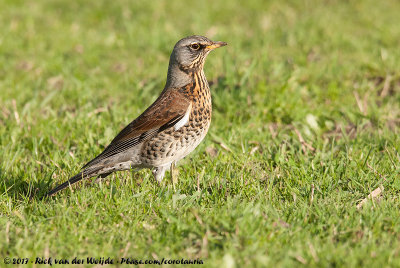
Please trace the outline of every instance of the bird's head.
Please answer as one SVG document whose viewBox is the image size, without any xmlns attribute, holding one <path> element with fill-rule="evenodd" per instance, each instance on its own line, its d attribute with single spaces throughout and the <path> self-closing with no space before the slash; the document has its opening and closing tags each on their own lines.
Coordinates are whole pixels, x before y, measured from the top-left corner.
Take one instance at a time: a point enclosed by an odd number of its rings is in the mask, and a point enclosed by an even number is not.
<svg viewBox="0 0 400 268">
<path fill-rule="evenodd" d="M 181 69 L 192 69 L 203 68 L 206 57 L 209 53 L 211 51 L 217 48 L 227 45 L 227 43 L 218 41 L 217 42 L 209 40 L 209 39 L 203 36 L 194 35 L 184 38 L 177 42 L 175 46 L 171 55 L 171 61 L 175 61 Z"/>
<path fill-rule="evenodd" d="M 165 88 L 174 87 L 178 88 L 186 85 L 192 82 L 193 77 L 188 72 L 202 72 L 206 56 L 213 50 L 217 48 L 228 44 L 224 42 L 214 42 L 205 37 L 196 35 L 184 38 L 177 42 L 171 54 L 168 71 L 167 80 Z"/>
</svg>

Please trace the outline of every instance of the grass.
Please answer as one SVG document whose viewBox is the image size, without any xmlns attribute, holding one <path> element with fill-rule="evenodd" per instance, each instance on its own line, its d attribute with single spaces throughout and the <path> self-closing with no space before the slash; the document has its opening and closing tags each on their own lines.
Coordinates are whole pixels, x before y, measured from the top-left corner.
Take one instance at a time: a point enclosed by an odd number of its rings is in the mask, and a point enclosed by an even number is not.
<svg viewBox="0 0 400 268">
<path fill-rule="evenodd" d="M 399 118 L 400 114 L 400 26 L 398 22 L 399 1 L 245 1 L 198 1 L 194 2 L 152 1 L 22 1 L 8 0 L 0 3 L 0 240 L 0 256 L 25 258 L 46 257 L 67 259 L 93 257 L 152 259 L 202 259 L 206 267 L 379 267 L 400 266 L 399 168 L 400 164 Z M 179 181 L 174 192 L 167 174 L 167 182 L 163 188 L 154 183 L 148 170 L 117 173 L 101 184 L 86 183 L 44 201 L 39 198 L 52 187 L 78 172 L 81 166 L 101 151 L 121 128 L 137 116 L 158 96 L 165 82 L 169 54 L 176 41 L 190 34 L 201 34 L 230 44 L 209 55 L 205 68 L 213 96 L 213 121 L 207 138 L 179 167 Z M 359 211 L 355 206 L 381 184 L 385 188 L 380 198 L 367 202 Z"/>
</svg>

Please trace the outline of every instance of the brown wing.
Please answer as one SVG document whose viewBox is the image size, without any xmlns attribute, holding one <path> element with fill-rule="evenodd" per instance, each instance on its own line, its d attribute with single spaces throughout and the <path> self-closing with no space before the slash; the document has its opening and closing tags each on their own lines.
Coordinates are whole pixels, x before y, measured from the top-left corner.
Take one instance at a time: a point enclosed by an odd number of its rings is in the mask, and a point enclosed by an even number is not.
<svg viewBox="0 0 400 268">
<path fill-rule="evenodd" d="M 157 100 L 136 119 L 128 125 L 115 137 L 107 148 L 98 156 L 86 164 L 83 168 L 86 168 L 99 162 L 104 159 L 127 150 L 139 144 L 165 129 L 172 126 L 181 119 L 183 118 L 191 102 L 182 94 L 175 90 L 167 90 L 162 93 Z"/>
</svg>

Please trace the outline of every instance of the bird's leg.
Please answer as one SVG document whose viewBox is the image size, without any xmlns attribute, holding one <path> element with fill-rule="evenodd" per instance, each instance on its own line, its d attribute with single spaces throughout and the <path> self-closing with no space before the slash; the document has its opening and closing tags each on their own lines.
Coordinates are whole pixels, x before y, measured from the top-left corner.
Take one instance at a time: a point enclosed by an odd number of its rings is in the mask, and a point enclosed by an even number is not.
<svg viewBox="0 0 400 268">
<path fill-rule="evenodd" d="M 174 167 L 176 166 L 175 162 L 172 162 L 170 169 L 171 177 L 172 182 L 174 190 L 175 190 L 175 185 L 178 181 L 178 170 Z"/>
<path fill-rule="evenodd" d="M 154 168 L 152 172 L 154 177 L 159 184 L 160 185 L 165 175 L 165 171 L 169 169 L 170 165 L 165 165 L 167 166 L 162 166 Z"/>
</svg>

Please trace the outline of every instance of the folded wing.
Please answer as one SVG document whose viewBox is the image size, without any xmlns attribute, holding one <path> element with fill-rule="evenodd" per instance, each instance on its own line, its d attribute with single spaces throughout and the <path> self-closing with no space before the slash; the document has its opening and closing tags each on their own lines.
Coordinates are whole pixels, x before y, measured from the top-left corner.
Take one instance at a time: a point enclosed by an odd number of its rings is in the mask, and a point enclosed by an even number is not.
<svg viewBox="0 0 400 268">
<path fill-rule="evenodd" d="M 167 90 L 169 91 L 164 91 L 156 101 L 136 119 L 124 128 L 112 141 L 108 147 L 98 156 L 86 164 L 83 168 L 88 168 L 95 165 L 105 159 L 130 149 L 141 144 L 163 130 L 176 125 L 177 123 L 182 125 L 182 121 L 186 119 L 188 114 L 192 106 L 191 102 L 181 93 L 175 90 Z"/>
</svg>

